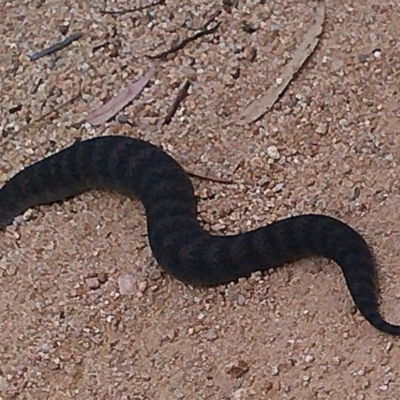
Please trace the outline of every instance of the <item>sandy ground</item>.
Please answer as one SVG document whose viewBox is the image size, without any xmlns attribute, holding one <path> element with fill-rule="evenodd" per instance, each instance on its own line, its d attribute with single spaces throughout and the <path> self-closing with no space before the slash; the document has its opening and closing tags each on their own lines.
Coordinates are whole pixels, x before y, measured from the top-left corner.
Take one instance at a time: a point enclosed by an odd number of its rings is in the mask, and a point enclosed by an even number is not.
<svg viewBox="0 0 400 400">
<path fill-rule="evenodd" d="M 109 134 L 125 134 L 146 139 L 163 147 L 191 172 L 234 180 L 232 185 L 194 178 L 201 218 L 208 229 L 225 234 L 244 231 L 292 214 L 316 212 L 337 216 L 362 232 L 376 252 L 379 265 L 383 312 L 391 322 L 400 323 L 399 121 L 400 111 L 400 4 L 395 0 L 327 0 L 326 22 L 319 46 L 273 109 L 257 123 L 241 126 L 233 123 L 239 112 L 274 83 L 314 22 L 316 3 L 306 0 L 251 1 L 168 1 L 144 10 L 117 15 L 103 14 L 101 10 L 121 10 L 151 3 L 124 1 L 2 1 L 1 6 L 0 77 L 0 183 L 26 165 L 71 143 L 75 138 Z M 168 277 L 157 266 L 148 247 L 142 206 L 137 201 L 106 193 L 87 193 L 66 203 L 39 207 L 0 234 L 0 398 L 5 399 L 352 399 L 397 399 L 400 388 L 400 341 L 376 331 L 356 312 L 338 266 L 324 260 L 304 260 L 265 276 L 259 275 L 228 286 L 202 290 L 190 288 Z M 149 69 L 148 56 L 170 48 L 203 24 L 216 10 L 220 10 L 218 33 L 200 38 L 160 64 L 156 76 L 137 99 L 120 114 L 131 124 L 111 121 L 101 128 L 78 127 L 75 123 Z M 57 54 L 32 62 L 27 56 L 81 30 L 85 36 Z M 161 124 L 186 77 L 193 80 L 189 94 L 169 126 Z M 122 278 L 131 282 L 130 295 L 120 294 Z"/>
</svg>

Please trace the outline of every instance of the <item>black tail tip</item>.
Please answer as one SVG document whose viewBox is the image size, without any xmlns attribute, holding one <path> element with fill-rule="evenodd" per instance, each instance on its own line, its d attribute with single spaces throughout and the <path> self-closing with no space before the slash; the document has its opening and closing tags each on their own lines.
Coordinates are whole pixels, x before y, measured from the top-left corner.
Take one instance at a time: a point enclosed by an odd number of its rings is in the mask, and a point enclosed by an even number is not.
<svg viewBox="0 0 400 400">
<path fill-rule="evenodd" d="M 377 314 L 370 316 L 366 316 L 366 318 L 370 323 L 373 326 L 380 331 L 394 336 L 399 336 L 400 338 L 400 325 L 397 325 L 391 324 L 384 320 L 379 314 Z"/>
</svg>

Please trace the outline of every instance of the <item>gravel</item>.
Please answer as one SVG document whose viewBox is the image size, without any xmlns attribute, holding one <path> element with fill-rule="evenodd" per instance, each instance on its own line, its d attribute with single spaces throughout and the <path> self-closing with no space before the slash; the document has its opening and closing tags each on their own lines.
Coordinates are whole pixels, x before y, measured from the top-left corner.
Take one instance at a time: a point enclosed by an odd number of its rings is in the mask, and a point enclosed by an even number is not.
<svg viewBox="0 0 400 400">
<path fill-rule="evenodd" d="M 319 46 L 274 107 L 261 121 L 240 127 L 233 123 L 237 114 L 272 85 L 313 22 L 315 4 L 306 0 L 215 2 L 169 0 L 144 10 L 117 15 L 103 14 L 104 1 L 3 2 L 0 50 L 0 114 L 0 183 L 26 165 L 73 142 L 74 138 L 110 134 L 124 134 L 145 139 L 163 147 L 193 173 L 235 181 L 232 185 L 194 178 L 201 219 L 208 230 L 224 234 L 241 232 L 293 214 L 316 212 L 337 216 L 358 229 L 374 248 L 379 264 L 384 313 L 390 321 L 400 323 L 399 220 L 399 131 L 400 9 L 396 1 L 327 1 L 326 23 Z M 40 207 L 1 234 L 0 285 L 0 397 L 6 399 L 345 399 L 398 398 L 400 349 L 395 339 L 375 331 L 354 309 L 339 268 L 325 261 L 304 260 L 267 275 L 258 274 L 223 287 L 200 289 L 188 287 L 159 272 L 147 244 L 142 205 L 123 196 L 93 192 L 61 204 Z M 148 55 L 158 54 L 185 38 L 220 9 L 218 33 L 198 39 L 164 61 L 156 62 L 157 75 L 136 100 L 121 112 L 121 116 L 96 129 L 76 124 L 149 68 Z M 79 31 L 84 36 L 56 54 L 32 62 L 28 56 Z M 192 81 L 189 93 L 168 126 L 161 124 L 185 79 Z M 121 10 L 149 2 L 109 1 L 106 10 Z"/>
</svg>

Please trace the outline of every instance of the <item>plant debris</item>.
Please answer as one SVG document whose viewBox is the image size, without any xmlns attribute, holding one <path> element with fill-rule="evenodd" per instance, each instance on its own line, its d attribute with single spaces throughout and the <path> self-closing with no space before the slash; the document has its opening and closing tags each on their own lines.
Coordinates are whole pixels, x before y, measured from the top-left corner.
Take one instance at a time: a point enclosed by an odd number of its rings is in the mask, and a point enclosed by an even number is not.
<svg viewBox="0 0 400 400">
<path fill-rule="evenodd" d="M 85 120 L 91 124 L 91 125 L 96 126 L 103 124 L 114 116 L 120 111 L 138 95 L 142 91 L 154 74 L 154 67 L 152 64 L 150 71 L 146 75 L 142 77 L 138 80 L 130 84 L 124 89 L 115 97 L 88 115 Z"/>
<path fill-rule="evenodd" d="M 213 27 L 209 28 L 208 27 L 211 23 L 215 21 L 215 19 L 220 13 L 214 13 L 212 17 L 201 27 L 197 33 L 184 39 L 176 45 L 165 51 L 153 56 L 149 56 L 150 59 L 165 59 L 169 55 L 175 53 L 184 48 L 187 44 L 196 40 L 201 37 L 215 33 L 218 29 L 221 24 L 221 22 L 216 23 Z"/>
<path fill-rule="evenodd" d="M 205 175 L 198 173 L 196 173 L 185 170 L 186 172 L 189 176 L 204 180 L 206 180 L 219 183 L 228 184 L 234 184 L 234 181 L 230 179 L 219 178 L 217 177 Z"/>
<path fill-rule="evenodd" d="M 35 53 L 29 56 L 30 61 L 35 61 L 46 56 L 51 55 L 67 47 L 68 46 L 73 42 L 79 39 L 83 36 L 83 33 L 79 32 L 71 35 L 67 37 L 63 40 L 45 49 Z"/>
<path fill-rule="evenodd" d="M 317 12 L 316 22 L 314 26 L 310 28 L 303 41 L 296 50 L 290 62 L 285 67 L 279 79 L 277 79 L 277 85 L 271 87 L 267 90 L 266 94 L 251 104 L 240 114 L 238 123 L 251 123 L 257 121 L 270 110 L 279 98 L 297 73 L 314 51 L 318 44 L 320 35 L 323 31 L 323 27 L 325 19 L 325 6 L 323 2 L 318 5 Z"/>
<path fill-rule="evenodd" d="M 159 5 L 163 5 L 165 4 L 165 0 L 159 0 L 141 7 L 137 7 L 132 9 L 114 10 L 100 10 L 101 15 L 102 14 L 121 15 L 145 10 Z"/>
<path fill-rule="evenodd" d="M 163 125 L 169 124 L 174 116 L 181 103 L 187 95 L 191 82 L 188 80 L 186 80 L 182 87 L 180 89 L 176 98 L 163 122 Z"/>
</svg>

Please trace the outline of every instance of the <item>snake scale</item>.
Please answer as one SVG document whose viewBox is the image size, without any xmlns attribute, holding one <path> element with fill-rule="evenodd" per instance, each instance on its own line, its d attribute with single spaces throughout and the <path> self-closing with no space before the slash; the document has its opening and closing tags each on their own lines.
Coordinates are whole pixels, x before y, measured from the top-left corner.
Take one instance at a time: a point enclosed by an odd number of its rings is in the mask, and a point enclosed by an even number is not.
<svg viewBox="0 0 400 400">
<path fill-rule="evenodd" d="M 375 260 L 364 238 L 352 228 L 339 220 L 328 216 L 312 214 L 289 217 L 248 232 L 225 236 L 212 235 L 203 229 L 197 219 L 197 204 L 191 181 L 181 166 L 170 156 L 159 148 L 145 141 L 123 136 L 104 136 L 77 142 L 66 148 L 23 169 L 8 181 L 0 190 L 0 230 L 12 223 L 14 218 L 33 206 L 63 200 L 93 189 L 108 190 L 139 198 L 144 206 L 147 219 L 148 239 L 153 253 L 159 264 L 171 275 L 182 282 L 196 286 L 214 286 L 249 276 L 253 272 L 266 270 L 310 256 L 324 257 L 337 263 L 343 272 L 348 288 L 356 306 L 363 316 L 378 330 L 400 336 L 400 326 L 387 323 L 379 313 Z"/>
</svg>

